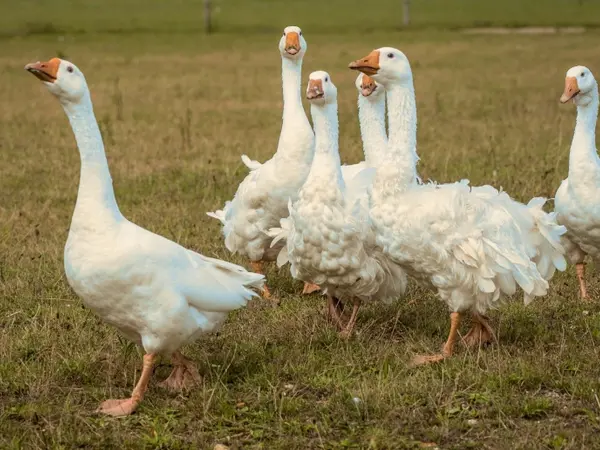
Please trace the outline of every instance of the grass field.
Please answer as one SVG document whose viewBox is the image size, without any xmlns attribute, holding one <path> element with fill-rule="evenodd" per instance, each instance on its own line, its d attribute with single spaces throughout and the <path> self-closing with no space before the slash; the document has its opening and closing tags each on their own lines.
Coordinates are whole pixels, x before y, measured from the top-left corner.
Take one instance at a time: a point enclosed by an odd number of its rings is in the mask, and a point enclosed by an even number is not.
<svg viewBox="0 0 600 450">
<path fill-rule="evenodd" d="M 0 39 L 0 277 L 0 448 L 212 448 L 217 442 L 236 448 L 292 449 L 333 448 L 395 449 L 434 446 L 445 449 L 600 449 L 600 304 L 579 302 L 573 268 L 555 278 L 549 295 L 524 308 L 519 296 L 491 315 L 501 342 L 475 353 L 460 347 L 456 357 L 439 365 L 410 369 L 407 364 L 415 353 L 436 351 L 447 335 L 448 319 L 445 306 L 431 293 L 412 285 L 408 296 L 392 306 L 371 305 L 360 312 L 356 337 L 343 343 L 322 315 L 323 298 L 300 298 L 301 285 L 284 270 L 270 269 L 269 280 L 283 301 L 279 308 L 260 300 L 232 316 L 219 335 L 206 336 L 184 351 L 199 364 L 205 380 L 200 388 L 184 395 L 172 395 L 153 385 L 136 415 L 117 420 L 92 414 L 101 399 L 128 395 L 142 368 L 139 351 L 84 308 L 65 282 L 61 256 L 77 191 L 79 159 L 69 125 L 58 103 L 22 65 L 57 55 L 73 60 L 85 72 L 103 133 L 119 206 L 128 219 L 203 253 L 244 264 L 224 250 L 218 224 L 204 214 L 229 199 L 246 172 L 238 156 L 243 153 L 260 160 L 268 159 L 276 147 L 281 117 L 279 30 L 289 23 L 265 20 L 275 33 L 229 33 L 206 37 L 196 33 L 158 33 L 40 34 Z M 326 34 L 323 19 L 307 14 L 298 21 L 309 44 L 303 76 L 318 68 L 329 71 L 339 90 L 342 160 L 353 163 L 362 158 L 356 111 L 355 74 L 346 69 L 347 63 L 384 44 L 401 48 L 412 61 L 418 99 L 420 172 L 423 177 L 447 181 L 468 177 L 474 184 L 491 183 L 524 200 L 536 195 L 552 196 L 567 172 L 569 146 L 575 119 L 574 106 L 558 104 L 567 68 L 586 63 L 597 74 L 597 32 L 568 36 L 464 36 L 458 33 L 378 30 L 366 34 L 340 26 Z M 170 16 L 154 11 L 139 29 L 167 26 Z M 118 10 L 100 15 L 117 30 L 125 20 Z M 591 265 L 588 276 L 593 297 L 598 299 L 599 287 Z M 154 381 L 165 378 L 170 368 L 166 363 L 156 368 Z M 67 20 L 62 23 L 85 29 L 93 23 Z M 18 30 L 27 16 L 21 11 L 12 23 Z M 31 2 L 32 11 L 50 11 L 50 6 Z M 3 31 L 8 30 L 6 15 L 0 14 Z"/>
<path fill-rule="evenodd" d="M 171 0 L 167 2 L 136 0 L 23 0 L 18 2 L 0 1 L 0 35 L 7 36 L 37 34 L 53 34 L 103 32 L 121 33 L 140 32 L 194 32 L 202 29 L 203 0 Z M 291 2 L 280 0 L 213 0 L 215 25 L 218 31 L 237 34 L 242 31 L 249 33 L 277 32 L 286 24 L 297 23 L 315 33 L 345 33 L 393 31 L 402 27 L 402 0 L 376 0 L 367 4 L 358 0 L 340 0 Z M 410 8 L 411 28 L 449 28 L 495 26 L 515 27 L 528 25 L 565 26 L 573 25 L 595 27 L 600 26 L 600 3 L 593 0 L 512 0 L 497 1 L 489 0 L 412 0 Z"/>
</svg>

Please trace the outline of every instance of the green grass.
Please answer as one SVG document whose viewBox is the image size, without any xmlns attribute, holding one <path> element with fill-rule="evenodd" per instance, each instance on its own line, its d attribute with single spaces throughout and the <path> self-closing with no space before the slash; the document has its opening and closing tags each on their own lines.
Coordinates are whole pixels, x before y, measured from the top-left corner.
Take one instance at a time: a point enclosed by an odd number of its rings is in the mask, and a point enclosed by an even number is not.
<svg viewBox="0 0 600 450">
<path fill-rule="evenodd" d="M 135 0 L 25 0 L 18 2 L 0 2 L 0 35 L 11 36 L 46 34 L 65 34 L 99 32 L 130 33 L 135 32 L 190 32 L 202 30 L 203 0 L 172 0 L 167 2 Z M 215 25 L 219 31 L 231 33 L 276 33 L 287 24 L 300 24 L 313 32 L 334 33 L 380 32 L 400 29 L 402 24 L 402 0 L 380 0 L 369 2 L 354 0 L 331 0 L 325 1 L 307 0 L 294 2 L 279 0 L 213 0 Z M 600 3 L 592 0 L 506 0 L 501 2 L 490 0 L 411 0 L 411 27 L 455 28 L 459 27 L 544 25 L 551 26 L 585 25 L 594 27 L 600 25 Z"/>
<path fill-rule="evenodd" d="M 102 399 L 128 395 L 141 369 L 140 352 L 82 306 L 63 278 L 62 255 L 79 179 L 79 159 L 68 123 L 58 103 L 22 65 L 62 53 L 85 71 L 103 132 L 119 206 L 128 219 L 203 253 L 244 264 L 224 250 L 218 224 L 204 214 L 229 199 L 246 172 L 239 159 L 241 152 L 260 160 L 268 159 L 276 147 L 281 119 L 280 76 L 277 34 L 202 37 L 196 34 L 130 35 L 31 36 L 3 41 L 0 57 L 0 196 L 0 448 L 211 448 L 218 442 L 234 448 L 358 448 L 385 449 L 418 448 L 433 442 L 443 449 L 600 449 L 600 304 L 579 302 L 573 268 L 553 280 L 550 294 L 525 308 L 517 297 L 491 315 L 500 343 L 487 349 L 468 351 L 459 346 L 455 357 L 437 366 L 410 369 L 407 364 L 415 353 L 436 351 L 447 336 L 448 318 L 445 306 L 431 293 L 412 285 L 407 296 L 391 306 L 369 305 L 360 312 L 356 337 L 343 343 L 322 315 L 324 303 L 320 297 L 300 298 L 300 285 L 283 270 L 269 269 L 269 280 L 283 301 L 277 309 L 260 300 L 232 315 L 220 334 L 206 336 L 183 351 L 199 364 L 205 381 L 198 389 L 182 395 L 167 394 L 155 385 L 170 372 L 167 363 L 158 367 L 146 399 L 135 415 L 118 421 L 92 413 Z M 490 182 L 520 199 L 552 194 L 566 175 L 575 112 L 572 105 L 558 105 L 566 69 L 576 64 L 587 64 L 595 71 L 597 33 L 574 36 L 465 36 L 450 33 L 394 32 L 319 34 L 302 23 L 309 45 L 303 77 L 317 68 L 329 71 L 339 90 L 342 160 L 353 163 L 362 157 L 356 113 L 355 74 L 346 69 L 348 62 L 383 44 L 402 48 L 413 63 L 418 103 L 420 171 L 424 178 L 446 181 L 467 177 L 477 184 Z M 597 300 L 600 287 L 590 265 L 590 291 Z"/>
</svg>

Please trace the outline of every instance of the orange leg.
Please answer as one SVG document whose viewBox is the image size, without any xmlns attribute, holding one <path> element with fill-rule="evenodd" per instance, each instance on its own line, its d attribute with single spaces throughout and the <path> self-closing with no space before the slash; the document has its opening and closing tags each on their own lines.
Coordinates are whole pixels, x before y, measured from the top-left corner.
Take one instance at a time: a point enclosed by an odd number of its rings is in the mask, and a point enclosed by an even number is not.
<svg viewBox="0 0 600 450">
<path fill-rule="evenodd" d="M 458 329 L 462 313 L 454 312 L 450 314 L 451 325 L 449 335 L 447 340 L 442 349 L 441 354 L 431 355 L 420 355 L 415 357 L 412 364 L 413 366 L 420 365 L 442 361 L 444 359 L 452 356 L 455 343 L 458 337 Z"/>
<path fill-rule="evenodd" d="M 199 374 L 195 364 L 178 351 L 176 351 L 172 356 L 172 360 L 174 364 L 173 370 L 167 379 L 160 383 L 159 386 L 174 391 L 179 391 L 192 388 L 201 382 L 202 378 Z"/>
<path fill-rule="evenodd" d="M 334 322 L 340 332 L 343 328 L 341 317 L 343 312 L 343 305 L 339 299 L 335 298 L 330 295 L 327 295 L 327 300 L 328 298 L 327 305 L 328 305 L 327 312 L 329 316 Z"/>
<path fill-rule="evenodd" d="M 264 268 L 264 262 L 262 261 L 252 261 L 251 264 L 252 271 L 259 274 L 265 275 Z M 276 302 L 278 301 L 270 292 L 270 291 L 266 283 L 265 283 L 263 287 L 262 293 L 262 297 L 267 300 L 270 299 Z"/>
<path fill-rule="evenodd" d="M 582 300 L 589 300 L 589 298 L 586 287 L 585 278 L 585 263 L 577 263 L 576 265 L 577 277 L 579 282 L 580 292 L 580 296 Z"/>
<path fill-rule="evenodd" d="M 347 340 L 351 335 L 357 319 L 358 311 L 362 302 L 358 299 L 354 299 L 353 309 L 349 320 L 344 328 L 340 333 L 340 337 Z"/>
<path fill-rule="evenodd" d="M 102 402 L 97 410 L 97 412 L 113 416 L 123 416 L 132 414 L 143 399 L 145 393 L 151 376 L 155 355 L 150 353 L 143 356 L 143 369 L 139 380 L 134 389 L 130 398 L 124 399 L 112 399 Z"/>
<path fill-rule="evenodd" d="M 304 285 L 302 293 L 304 295 L 312 294 L 312 293 L 320 291 L 320 287 L 318 285 L 311 283 L 309 283 L 305 282 Z"/>
<path fill-rule="evenodd" d="M 464 344 L 469 347 L 474 346 L 484 345 L 495 341 L 495 336 L 492 327 L 489 325 L 487 317 L 473 311 L 472 316 L 472 327 L 463 340 Z"/>
</svg>

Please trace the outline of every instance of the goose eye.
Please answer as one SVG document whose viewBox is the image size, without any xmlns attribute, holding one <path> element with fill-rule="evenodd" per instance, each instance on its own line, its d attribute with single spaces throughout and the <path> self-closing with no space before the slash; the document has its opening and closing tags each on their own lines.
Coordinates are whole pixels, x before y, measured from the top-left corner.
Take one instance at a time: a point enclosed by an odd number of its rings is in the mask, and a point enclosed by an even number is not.
<svg viewBox="0 0 600 450">
<path fill-rule="evenodd" d="M 283 33 L 283 36 L 286 36 L 285 30 Z"/>
<path fill-rule="evenodd" d="M 325 77 L 325 82 L 328 82 L 329 80 L 329 78 L 327 77 Z"/>
<path fill-rule="evenodd" d="M 583 72 L 579 75 L 582 77 L 586 76 L 585 75 L 585 72 Z"/>
<path fill-rule="evenodd" d="M 301 32 L 300 30 L 299 35 L 302 36 L 302 31 Z"/>
<path fill-rule="evenodd" d="M 73 68 L 72 66 L 68 66 L 67 69 L 68 72 L 72 73 L 74 69 Z"/>
<path fill-rule="evenodd" d="M 394 56 L 394 54 L 392 53 L 388 53 L 388 58 L 393 58 Z"/>
</svg>

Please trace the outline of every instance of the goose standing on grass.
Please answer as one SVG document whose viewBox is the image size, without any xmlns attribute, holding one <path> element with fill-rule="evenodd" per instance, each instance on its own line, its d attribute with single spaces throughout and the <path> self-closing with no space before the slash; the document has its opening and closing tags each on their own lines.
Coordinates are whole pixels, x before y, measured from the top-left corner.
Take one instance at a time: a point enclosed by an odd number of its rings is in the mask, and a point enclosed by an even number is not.
<svg viewBox="0 0 600 450">
<path fill-rule="evenodd" d="M 50 61 L 29 64 L 24 68 L 37 77 L 60 102 L 70 122 L 79 150 L 81 161 L 81 173 L 78 194 L 64 254 L 65 271 L 68 282 L 84 303 L 103 320 L 119 329 L 123 334 L 144 349 L 143 370 L 130 398 L 104 401 L 97 411 L 116 416 L 131 414 L 142 400 L 152 374 L 154 360 L 158 354 L 171 355 L 175 367 L 163 386 L 176 390 L 191 387 L 201 379 L 194 364 L 178 351 L 181 346 L 196 339 L 201 333 L 216 330 L 226 319 L 228 312 L 244 306 L 255 294 L 250 288 L 262 288 L 264 277 L 233 264 L 198 254 L 132 223 L 123 217 L 117 205 L 101 136 L 95 117 L 90 94 L 83 74 L 73 63 L 53 57 Z"/>
<path fill-rule="evenodd" d="M 357 178 L 354 182 L 352 176 L 369 167 L 375 168 L 385 153 L 387 142 L 385 111 L 385 89 L 371 78 L 361 73 L 357 78 L 355 83 L 358 93 L 358 110 L 359 122 L 365 160 L 360 163 L 349 166 L 342 166 L 341 171 L 345 185 L 350 184 L 354 186 L 353 201 L 360 201 L 360 207 L 368 210 L 368 187 L 371 183 L 373 172 L 364 172 L 369 178 Z M 390 301 L 404 294 L 407 283 L 406 275 L 402 269 L 374 247 L 371 232 L 369 236 L 370 244 L 365 247 L 388 272 L 387 278 L 382 282 L 383 286 L 391 286 L 391 288 L 383 288 L 377 293 L 386 301 Z M 328 295 L 328 313 L 335 323 L 342 329 L 341 320 L 344 309 L 343 301 Z M 291 222 L 289 217 L 281 220 L 281 228 L 273 228 L 269 231 L 275 242 L 288 238 L 291 227 Z M 293 252 L 293 246 L 282 248 L 278 258 L 278 265 L 281 266 L 290 261 L 288 250 Z M 353 308 L 354 316 L 350 326 L 343 331 L 343 337 L 349 337 L 353 328 L 360 303 L 356 302 L 357 307 Z M 361 211 L 362 217 L 366 216 L 365 211 Z M 362 191 L 356 192 L 360 186 Z"/>
<path fill-rule="evenodd" d="M 553 215 L 544 213 L 539 203 L 544 199 L 534 199 L 533 204 L 519 206 L 505 193 L 488 186 L 470 188 L 467 181 L 442 185 L 418 183 L 416 171 L 416 106 L 411 68 L 406 56 L 397 49 L 387 47 L 372 51 L 367 57 L 351 62 L 349 67 L 370 76 L 385 87 L 388 103 L 390 135 L 386 154 L 379 163 L 370 196 L 370 217 L 373 222 L 378 246 L 411 276 L 435 289 L 451 310 L 451 329 L 441 354 L 415 358 L 417 364 L 439 361 L 452 355 L 462 314 L 471 309 L 474 321 L 472 329 L 466 337 L 467 343 L 473 344 L 492 339 L 493 333 L 484 315 L 489 308 L 496 305 L 502 294 L 513 295 L 518 284 L 524 291 L 526 304 L 534 296 L 546 295 L 548 287 L 547 276 L 565 265 L 559 238 L 566 230 L 557 224 Z"/>
<path fill-rule="evenodd" d="M 543 209 L 546 199 L 538 197 L 531 199 L 527 205 L 514 200 L 505 193 L 498 195 L 498 191 L 490 186 L 471 186 L 472 193 L 480 198 L 497 203 L 509 211 L 525 235 L 528 253 L 537 266 L 544 279 L 550 280 L 556 269 L 565 270 L 564 250 L 559 238 L 567 230 L 562 226 L 558 226 L 555 213 L 547 214 Z M 415 167 L 419 159 L 416 149 L 416 132 L 417 124 L 416 101 L 410 65 L 405 55 L 397 49 L 387 48 L 384 54 L 392 60 L 395 55 L 405 63 L 406 77 L 404 83 L 395 83 L 388 95 L 388 114 L 390 133 L 390 150 L 404 156 L 401 167 L 393 169 L 398 172 L 398 183 L 404 186 L 413 186 L 422 182 Z M 494 336 L 487 318 L 481 314 L 472 312 L 473 326 L 464 341 L 468 345 L 490 342 Z M 437 184 L 437 188 L 445 188 L 446 184 Z M 527 304 L 531 299 L 525 294 Z"/>
<path fill-rule="evenodd" d="M 288 200 L 297 198 L 298 192 L 309 172 L 314 152 L 314 134 L 307 117 L 301 100 L 301 78 L 303 58 L 307 49 L 307 44 L 299 27 L 287 26 L 284 31 L 279 43 L 282 63 L 283 101 L 283 121 L 277 151 L 271 159 L 262 164 L 250 160 L 245 154 L 241 158 L 251 171 L 239 186 L 233 200 L 226 202 L 223 210 L 207 213 L 211 216 L 222 221 L 226 247 L 231 252 L 246 256 L 250 259 L 253 271 L 264 274 L 264 263 L 275 260 L 282 245 L 271 247 L 272 238 L 264 232 L 279 224 L 280 219 L 288 216 Z M 270 291 L 265 284 L 262 297 L 271 298 Z M 313 287 L 305 285 L 305 292 Z"/>
<path fill-rule="evenodd" d="M 562 182 L 555 195 L 555 210 L 558 214 L 558 220 L 569 229 L 564 240 L 570 262 L 576 266 L 581 299 L 589 300 L 584 277 L 585 266 L 584 259 L 587 254 L 596 261 L 600 261 L 600 165 L 595 142 L 595 132 L 599 102 L 597 82 L 589 69 L 583 66 L 575 66 L 567 71 L 564 92 L 560 99 L 563 104 L 571 100 L 577 107 L 577 118 L 570 153 L 568 178 Z"/>
<path fill-rule="evenodd" d="M 368 167 L 373 167 L 375 159 L 387 145 L 387 137 L 385 123 L 385 92 L 381 86 L 377 86 L 376 82 L 369 77 L 361 74 L 356 81 L 358 92 L 359 121 L 363 145 L 364 160 L 359 163 L 341 166 L 341 174 L 345 183 L 351 183 L 355 176 Z M 286 218 L 281 221 L 282 228 L 273 228 L 268 232 L 272 236 L 277 238 L 272 241 L 277 242 L 285 237 L 289 231 L 289 223 Z M 303 293 L 311 293 L 320 290 L 320 286 L 306 281 Z M 368 197 L 366 187 L 359 200 L 364 203 L 363 207 L 367 208 Z M 337 298 L 335 302 L 338 316 L 343 310 L 343 303 Z M 288 261 L 288 257 L 283 256 L 278 262 L 279 266 Z M 284 246 L 280 252 L 288 251 Z"/>
<path fill-rule="evenodd" d="M 404 273 L 392 267 L 388 267 L 372 251 L 375 243 L 368 217 L 368 212 L 358 199 L 365 195 L 374 173 L 374 169 L 366 168 L 345 184 L 342 174 L 340 162 L 337 98 L 337 90 L 327 72 L 317 71 L 310 74 L 307 91 L 316 137 L 314 161 L 306 181 L 299 193 L 298 200 L 292 203 L 288 220 L 287 251 L 282 251 L 290 261 L 292 275 L 296 278 L 318 284 L 327 296 L 329 312 L 340 328 L 343 337 L 349 337 L 353 329 L 361 302 L 373 299 L 393 300 L 404 292 L 406 281 Z M 345 326 L 341 322 L 338 300 L 352 300 L 354 307 L 351 315 Z"/>
</svg>

